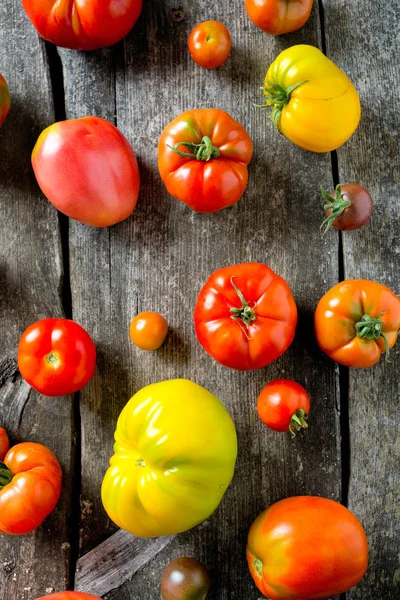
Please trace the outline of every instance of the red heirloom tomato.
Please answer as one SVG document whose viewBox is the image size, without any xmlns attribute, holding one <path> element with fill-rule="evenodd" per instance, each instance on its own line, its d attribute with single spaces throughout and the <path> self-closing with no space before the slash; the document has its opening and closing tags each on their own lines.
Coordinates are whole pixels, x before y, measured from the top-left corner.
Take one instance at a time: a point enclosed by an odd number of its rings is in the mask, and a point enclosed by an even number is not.
<svg viewBox="0 0 400 600">
<path fill-rule="evenodd" d="M 293 340 L 297 321 L 297 308 L 290 289 L 284 279 L 274 273 L 268 266 L 258 263 L 244 263 L 219 269 L 212 274 L 200 292 L 194 309 L 194 320 L 197 337 L 203 347 L 215 360 L 228 367 L 240 370 L 246 370 L 264 367 L 285 352 Z"/>
<path fill-rule="evenodd" d="M 368 566 L 368 542 L 362 525 L 349 510 L 333 500 L 318 497 L 305 496 L 289 498 L 276 503 L 259 515 L 250 528 L 246 555 L 250 572 L 259 590 L 271 600 L 318 600 L 332 597 L 348 590 L 362 579 Z"/>
<path fill-rule="evenodd" d="M 248 14 L 253 23 L 267 33 L 278 35 L 298 30 L 305 24 L 309 17 L 313 6 L 313 0 L 245 0 L 245 7 Z"/>
<path fill-rule="evenodd" d="M 45 39 L 59 46 L 72 49 L 87 50 L 92 50 L 115 44 L 129 32 L 137 20 L 142 9 L 142 0 L 22 0 L 23 7 L 39 34 Z"/>
<path fill-rule="evenodd" d="M 216 109 L 199 109 L 185 112 L 168 124 L 160 137 L 158 148 L 158 164 L 161 177 L 169 193 L 197 212 L 214 212 L 236 203 L 243 194 L 247 186 L 248 176 L 247 166 L 252 157 L 252 141 L 242 125 L 233 120 L 229 113 Z"/>
<path fill-rule="evenodd" d="M 199 24 L 194 28 L 190 34 L 188 42 L 188 46 L 191 56 L 195 63 L 204 68 L 211 69 L 221 66 L 228 58 L 231 48 L 231 37 L 229 31 L 225 25 L 215 20 L 210 20 Z"/>
<path fill-rule="evenodd" d="M 310 399 L 305 389 L 299 384 L 291 380 L 280 379 L 271 382 L 264 387 L 258 398 L 257 409 L 260 418 L 267 426 L 276 431 L 283 432 L 290 431 L 293 437 L 302 428 L 307 428 L 306 419 L 310 409 Z"/>
<path fill-rule="evenodd" d="M 17 445 L 10 449 L 5 458 L 4 463 L 0 463 L 0 533 L 9 534 L 24 534 L 29 533 L 36 529 L 52 511 L 57 504 L 61 491 L 62 474 L 60 466 L 56 457 L 47 447 L 35 443 L 26 442 Z"/>
<path fill-rule="evenodd" d="M 60 592 L 42 597 L 36 600 L 100 600 L 102 599 L 98 596 L 82 592 L 70 591 L 66 591 L 64 592 Z"/>
<path fill-rule="evenodd" d="M 4 428 L 0 428 L 0 461 L 3 461 L 5 456 L 7 453 L 9 449 L 9 441 L 7 433 L 5 429 Z"/>
<path fill-rule="evenodd" d="M 48 396 L 61 396 L 73 393 L 79 390 L 90 380 L 94 373 L 96 360 L 96 348 L 89 334 L 79 325 L 72 320 L 49 318 L 34 323 L 26 329 L 21 338 L 18 349 L 18 364 L 21 375 L 36 391 Z"/>
<path fill-rule="evenodd" d="M 6 81 L 0 73 L 0 128 L 5 120 L 9 111 L 10 107 L 10 96 L 7 85 Z"/>
<path fill-rule="evenodd" d="M 386 286 L 367 280 L 348 280 L 337 284 L 328 291 L 319 301 L 315 314 L 315 330 L 318 343 L 322 350 L 335 361 L 346 366 L 358 368 L 370 367 L 379 361 L 381 353 L 385 353 L 388 361 L 390 349 L 396 342 L 400 325 L 400 299 Z"/>
<path fill-rule="evenodd" d="M 110 226 L 127 218 L 136 206 L 140 185 L 140 176 L 136 157 L 129 143 L 120 131 L 109 122 L 97 117 L 87 117 L 78 119 L 58 122 L 45 129 L 39 137 L 32 153 L 32 165 L 40 188 L 51 203 L 61 212 L 72 218 L 92 226 L 101 227 Z"/>
</svg>

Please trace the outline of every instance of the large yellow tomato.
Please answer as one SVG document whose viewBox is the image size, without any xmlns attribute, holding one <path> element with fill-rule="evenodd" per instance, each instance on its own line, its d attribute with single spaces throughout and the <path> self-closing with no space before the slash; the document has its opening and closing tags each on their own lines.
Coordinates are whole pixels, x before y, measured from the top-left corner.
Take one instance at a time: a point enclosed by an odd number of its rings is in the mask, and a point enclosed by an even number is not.
<svg viewBox="0 0 400 600">
<path fill-rule="evenodd" d="M 348 77 L 316 47 L 305 45 L 296 45 L 283 51 L 270 66 L 266 75 L 263 89 L 267 98 L 266 105 L 272 107 L 272 120 L 280 132 L 291 141 L 302 148 L 316 152 L 327 152 L 336 149 L 349 139 L 358 126 L 361 114 L 360 100 L 357 91 Z"/>
<path fill-rule="evenodd" d="M 219 400 L 204 388 L 188 380 L 178 379 L 149 385 L 134 395 L 121 412 L 116 428 L 114 453 L 102 484 L 102 502 L 109 516 L 118 526 L 138 536 L 144 537 L 163 536 L 185 531 L 202 522 L 215 511 L 232 479 L 237 455 L 237 441 L 235 427 L 231 418 Z"/>
</svg>

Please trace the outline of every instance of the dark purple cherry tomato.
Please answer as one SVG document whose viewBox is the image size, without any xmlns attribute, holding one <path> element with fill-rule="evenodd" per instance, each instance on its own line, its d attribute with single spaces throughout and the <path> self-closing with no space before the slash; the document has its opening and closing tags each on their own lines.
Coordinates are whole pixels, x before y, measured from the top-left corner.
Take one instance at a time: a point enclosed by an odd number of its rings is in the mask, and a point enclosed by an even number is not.
<svg viewBox="0 0 400 600">
<path fill-rule="evenodd" d="M 326 218 L 321 225 L 321 229 L 326 233 L 332 225 L 339 230 L 354 230 L 363 226 L 371 217 L 373 210 L 373 201 L 368 191 L 362 186 L 355 184 L 338 184 L 334 193 L 330 195 L 321 187 L 321 191 L 323 198 L 327 201 L 324 206 Z"/>
<path fill-rule="evenodd" d="M 205 600 L 211 585 L 210 577 L 207 570 L 203 564 L 193 558 L 183 557 L 174 560 L 167 566 L 163 573 L 161 581 L 161 595 L 164 600 Z"/>
</svg>

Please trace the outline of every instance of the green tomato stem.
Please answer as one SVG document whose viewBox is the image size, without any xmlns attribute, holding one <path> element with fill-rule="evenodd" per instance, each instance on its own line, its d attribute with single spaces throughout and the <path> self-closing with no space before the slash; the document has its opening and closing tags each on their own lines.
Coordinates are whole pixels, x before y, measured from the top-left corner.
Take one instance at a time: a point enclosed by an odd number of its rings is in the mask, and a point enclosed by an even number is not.
<svg viewBox="0 0 400 600">
<path fill-rule="evenodd" d="M 173 146 L 167 146 L 173 151 L 180 156 L 186 157 L 198 160 L 207 161 L 220 157 L 220 152 L 218 148 L 213 145 L 211 140 L 208 136 L 204 136 L 200 144 L 196 144 L 188 142 L 179 142 Z M 192 151 L 190 152 L 183 152 L 177 149 L 182 146 Z"/>
<path fill-rule="evenodd" d="M 243 322 L 246 328 L 248 328 L 252 321 L 256 320 L 256 316 L 253 308 L 251 308 L 245 299 L 242 293 L 238 288 L 233 282 L 234 276 L 229 279 L 242 304 L 241 308 L 230 308 L 230 312 L 232 313 L 231 318 L 235 320 L 240 324 L 239 321 Z M 247 334 L 245 330 L 246 336 Z"/>
<path fill-rule="evenodd" d="M 291 421 L 289 425 L 289 430 L 293 439 L 296 435 L 296 433 L 302 429 L 307 429 L 308 425 L 306 421 L 308 417 L 307 413 L 305 413 L 304 409 L 298 409 L 292 417 Z"/>
<path fill-rule="evenodd" d="M 286 88 L 274 82 L 267 81 L 267 86 L 260 88 L 266 96 L 266 101 L 265 105 L 261 105 L 262 108 L 273 108 L 270 117 L 277 130 L 281 133 L 279 123 L 282 111 L 282 110 L 289 104 L 292 92 L 302 85 L 308 82 L 308 80 L 304 80 Z"/>
<path fill-rule="evenodd" d="M 327 202 L 324 206 L 324 210 L 330 210 L 331 214 L 325 218 L 320 227 L 321 231 L 323 229 L 323 234 L 326 234 L 328 230 L 332 227 L 334 221 L 338 217 L 343 213 L 345 209 L 351 206 L 351 200 L 343 200 L 342 196 L 342 192 L 340 184 L 337 184 L 335 191 L 335 198 L 332 198 L 325 189 L 321 185 L 320 190 L 323 197 Z"/>
<path fill-rule="evenodd" d="M 360 319 L 360 321 L 355 324 L 357 335 L 360 339 L 376 340 L 382 337 L 385 343 L 385 361 L 389 363 L 392 362 L 389 360 L 390 352 L 388 340 L 386 334 L 382 331 L 383 325 L 382 315 L 378 318 L 373 318 L 366 314 Z"/>
<path fill-rule="evenodd" d="M 13 479 L 14 475 L 10 470 L 5 463 L 1 462 L 0 463 L 0 489 L 2 489 L 10 483 L 11 483 L 12 479 Z"/>
</svg>

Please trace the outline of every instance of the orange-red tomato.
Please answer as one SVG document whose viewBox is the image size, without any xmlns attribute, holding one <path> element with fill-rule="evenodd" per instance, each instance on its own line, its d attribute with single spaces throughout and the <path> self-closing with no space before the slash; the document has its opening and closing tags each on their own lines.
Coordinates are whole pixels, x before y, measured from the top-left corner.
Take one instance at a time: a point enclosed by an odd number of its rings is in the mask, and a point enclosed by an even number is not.
<svg viewBox="0 0 400 600">
<path fill-rule="evenodd" d="M 368 542 L 362 525 L 349 510 L 333 500 L 317 497 L 304 496 L 289 498 L 276 503 L 259 515 L 252 525 L 248 536 L 247 559 L 250 572 L 260 592 L 271 600 L 317 600 L 329 598 L 346 591 L 358 583 L 365 574 L 368 563 Z"/>
<path fill-rule="evenodd" d="M 290 431 L 293 436 L 302 428 L 307 428 L 306 418 L 310 410 L 310 399 L 305 389 L 295 381 L 281 379 L 270 382 L 266 385 L 261 392 L 258 398 L 257 407 L 258 414 L 260 418 L 267 426 L 276 431 L 283 432 Z"/>
<path fill-rule="evenodd" d="M 79 390 L 90 380 L 94 373 L 96 361 L 96 348 L 89 334 L 79 325 L 72 320 L 49 318 L 34 323 L 26 329 L 21 338 L 18 349 L 18 364 L 21 375 L 35 390 L 48 396 L 61 396 L 73 393 Z"/>
<path fill-rule="evenodd" d="M 247 13 L 254 24 L 267 33 L 277 35 L 286 33 L 298 30 L 305 24 L 309 17 L 313 6 L 313 0 L 245 0 L 245 5 Z"/>
<path fill-rule="evenodd" d="M 138 314 L 132 321 L 130 327 L 130 337 L 134 344 L 143 350 L 156 350 L 164 343 L 168 330 L 168 326 L 166 321 L 159 313 L 148 311 Z"/>
<path fill-rule="evenodd" d="M 47 447 L 35 443 L 27 442 L 16 445 L 9 450 L 0 468 L 0 533 L 9 534 L 25 534 L 34 531 L 52 511 L 57 504 L 61 491 L 62 474 L 60 466 L 56 457 Z"/>
<path fill-rule="evenodd" d="M 0 461 L 3 461 L 9 449 L 9 441 L 7 433 L 5 429 L 4 428 L 0 428 Z"/>
<path fill-rule="evenodd" d="M 98 596 L 82 592 L 70 591 L 66 591 L 64 592 L 60 592 L 48 595 L 37 599 L 38 600 L 100 600 L 102 599 Z"/>
<path fill-rule="evenodd" d="M 400 325 L 400 299 L 387 287 L 378 283 L 366 280 L 346 280 L 332 287 L 319 301 L 315 314 L 315 330 L 318 343 L 322 350 L 331 358 L 341 364 L 351 367 L 359 368 L 370 367 L 379 361 L 381 353 L 385 353 L 388 360 L 390 350 L 396 342 Z"/>
<path fill-rule="evenodd" d="M 231 37 L 229 31 L 225 25 L 220 22 L 214 20 L 210 20 L 198 24 L 192 31 L 189 36 L 188 45 L 189 51 L 194 62 L 200 66 L 207 69 L 212 69 L 221 66 L 227 59 L 230 53 L 231 47 Z"/>
<path fill-rule="evenodd" d="M 32 164 L 37 181 L 42 191 L 51 203 L 61 212 L 68 216 L 91 226 L 106 227 L 117 223 L 127 218 L 136 207 L 140 186 L 140 176 L 136 157 L 128 141 L 118 129 L 106 120 L 96 117 L 86 117 L 54 123 L 44 130 L 39 137 L 32 153 Z"/>
<path fill-rule="evenodd" d="M 212 274 L 201 290 L 195 306 L 194 315 L 196 334 L 201 345 L 215 360 L 228 367 L 240 370 L 246 370 L 264 367 L 285 352 L 293 340 L 297 321 L 297 308 L 290 289 L 285 280 L 273 272 L 268 266 L 258 263 L 244 263 L 219 269 Z"/>
<path fill-rule="evenodd" d="M 7 85 L 6 81 L 0 73 L 0 128 L 5 120 L 9 111 L 10 107 L 10 96 Z"/>
<path fill-rule="evenodd" d="M 142 7 L 142 0 L 22 0 L 23 6 L 38 33 L 45 39 L 59 46 L 72 49 L 87 50 L 92 50 L 115 44 L 125 36 L 131 30 L 138 18 Z"/>
<path fill-rule="evenodd" d="M 161 177 L 169 193 L 186 204 L 197 212 L 214 212 L 236 203 L 243 194 L 247 186 L 248 176 L 247 166 L 252 157 L 252 141 L 242 125 L 232 119 L 228 113 L 217 109 L 199 109 L 184 112 L 166 126 L 160 138 L 158 148 L 158 166 Z"/>
</svg>

